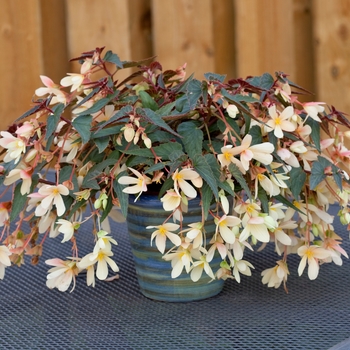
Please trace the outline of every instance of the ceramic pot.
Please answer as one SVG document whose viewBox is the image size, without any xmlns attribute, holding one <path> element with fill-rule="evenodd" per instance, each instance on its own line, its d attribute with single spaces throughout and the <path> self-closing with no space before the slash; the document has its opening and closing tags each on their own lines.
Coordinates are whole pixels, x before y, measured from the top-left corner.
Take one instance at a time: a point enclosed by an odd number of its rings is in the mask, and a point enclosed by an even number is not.
<svg viewBox="0 0 350 350">
<path fill-rule="evenodd" d="M 165 219 L 169 216 L 169 212 L 164 211 L 161 201 L 155 196 L 146 194 L 141 196 L 135 203 L 130 195 L 127 220 L 130 241 L 134 258 L 137 276 L 141 291 L 146 297 L 157 300 L 171 302 L 185 302 L 205 299 L 217 295 L 223 289 L 224 280 L 215 280 L 210 283 L 211 278 L 203 272 L 201 279 L 197 282 L 193 282 L 188 274 L 184 270 L 180 276 L 174 279 L 171 276 L 171 262 L 162 259 L 162 255 L 155 246 L 155 241 L 151 246 L 150 241 L 153 230 L 145 227 L 161 225 Z M 201 221 L 201 208 L 199 204 L 199 199 L 194 199 L 189 202 L 189 210 L 184 216 L 184 228 L 187 224 Z M 207 245 L 215 232 L 215 225 L 212 219 L 205 223 Z M 221 257 L 215 256 L 211 263 L 214 274 L 220 267 Z M 166 251 L 172 247 L 172 243 L 167 239 L 167 244 Z"/>
</svg>

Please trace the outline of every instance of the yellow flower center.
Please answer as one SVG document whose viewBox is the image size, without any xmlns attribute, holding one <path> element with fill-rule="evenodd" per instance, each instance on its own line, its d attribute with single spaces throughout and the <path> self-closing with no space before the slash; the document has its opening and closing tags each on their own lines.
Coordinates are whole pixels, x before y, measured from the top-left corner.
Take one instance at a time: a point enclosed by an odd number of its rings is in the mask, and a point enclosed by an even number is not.
<svg viewBox="0 0 350 350">
<path fill-rule="evenodd" d="M 248 214 L 252 214 L 255 210 L 254 206 L 251 204 L 249 204 L 246 209 L 246 211 Z"/>
<path fill-rule="evenodd" d="M 179 173 L 178 173 L 174 175 L 174 180 L 177 180 L 178 181 L 183 179 L 183 175 Z"/>
<path fill-rule="evenodd" d="M 159 233 L 162 235 L 165 235 L 167 231 L 164 227 L 160 227 L 159 229 Z"/>
<path fill-rule="evenodd" d="M 257 177 L 259 181 L 262 181 L 264 179 L 264 175 L 262 174 L 258 174 Z"/>
<path fill-rule="evenodd" d="M 55 196 L 59 194 L 59 191 L 56 187 L 53 191 L 53 195 Z"/>
<path fill-rule="evenodd" d="M 280 117 L 277 117 L 275 120 L 275 125 L 280 125 L 281 123 L 282 122 Z"/>
<path fill-rule="evenodd" d="M 301 207 L 300 203 L 296 201 L 294 201 L 293 204 L 296 208 L 300 209 Z"/>
<path fill-rule="evenodd" d="M 228 161 L 231 159 L 231 154 L 228 152 L 224 152 L 223 154 L 225 159 Z"/>
<path fill-rule="evenodd" d="M 307 249 L 305 254 L 307 257 L 309 259 L 314 257 L 314 253 L 311 249 Z"/>
</svg>

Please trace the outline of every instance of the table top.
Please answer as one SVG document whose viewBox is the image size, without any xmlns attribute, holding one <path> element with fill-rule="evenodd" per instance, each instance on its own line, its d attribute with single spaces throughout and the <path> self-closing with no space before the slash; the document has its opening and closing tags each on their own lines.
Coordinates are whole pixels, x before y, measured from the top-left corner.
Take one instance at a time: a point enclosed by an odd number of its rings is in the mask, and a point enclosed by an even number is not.
<svg viewBox="0 0 350 350">
<path fill-rule="evenodd" d="M 251 277 L 242 276 L 241 284 L 231 280 L 226 281 L 223 291 L 217 296 L 206 300 L 187 303 L 166 303 L 146 299 L 139 291 L 127 233 L 126 225 L 113 223 L 112 229 L 119 246 L 114 248 L 115 259 L 120 269 L 120 278 L 111 282 L 97 281 L 95 288 L 86 286 L 85 277 L 78 277 L 76 289 L 71 293 L 48 289 L 45 284 L 48 267 L 43 261 L 50 258 L 71 256 L 69 243 L 59 244 L 60 237 L 46 240 L 44 253 L 37 266 L 31 266 L 28 259 L 25 267 L 7 267 L 4 280 L 0 282 L 0 321 L 1 326 L 0 349 L 125 349 L 240 349 L 244 350 L 279 349 L 326 350 L 350 337 L 350 262 L 345 257 L 343 267 L 332 264 L 322 265 L 318 278 L 314 281 L 308 280 L 306 269 L 302 277 L 297 276 L 299 257 L 291 257 L 289 263 L 291 273 L 288 283 L 289 295 L 282 288 L 276 289 L 262 285 L 260 274 L 262 270 L 273 266 L 279 258 L 270 245 L 261 252 L 252 254 L 247 251 L 246 258 L 256 267 Z M 89 252 L 92 241 L 91 227 L 85 225 L 82 232 L 78 234 L 81 255 Z M 349 233 L 336 220 L 336 232 L 344 238 L 343 247 L 350 253 Z"/>
</svg>

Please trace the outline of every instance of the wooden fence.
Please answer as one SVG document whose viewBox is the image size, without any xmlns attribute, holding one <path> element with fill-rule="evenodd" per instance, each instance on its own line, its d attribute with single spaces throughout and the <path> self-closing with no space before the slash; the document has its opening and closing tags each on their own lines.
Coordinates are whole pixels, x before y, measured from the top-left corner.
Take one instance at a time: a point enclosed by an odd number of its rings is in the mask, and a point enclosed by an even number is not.
<svg viewBox="0 0 350 350">
<path fill-rule="evenodd" d="M 34 90 L 42 85 L 38 75 L 47 75 L 57 82 L 68 72 L 76 71 L 77 67 L 68 63 L 69 59 L 98 46 L 105 46 L 118 54 L 124 60 L 135 60 L 156 55 L 166 69 L 175 68 L 187 61 L 187 71 L 200 79 L 205 71 L 212 71 L 233 77 L 262 74 L 268 72 L 282 71 L 289 74 L 292 80 L 314 92 L 313 100 L 325 101 L 350 114 L 350 0 L 0 0 L 0 127 L 4 128 L 13 120 L 30 107 Z"/>
</svg>

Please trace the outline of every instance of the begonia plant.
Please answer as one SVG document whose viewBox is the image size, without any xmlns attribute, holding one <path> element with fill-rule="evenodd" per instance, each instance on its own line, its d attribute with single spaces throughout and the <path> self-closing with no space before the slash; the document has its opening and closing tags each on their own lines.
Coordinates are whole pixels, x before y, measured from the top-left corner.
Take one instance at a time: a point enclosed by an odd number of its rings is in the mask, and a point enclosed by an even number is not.
<svg viewBox="0 0 350 350">
<path fill-rule="evenodd" d="M 192 75 L 186 79 L 185 65 L 175 70 L 163 70 L 161 64 L 151 59 L 137 62 L 120 60 L 116 54 L 98 47 L 76 58 L 81 64 L 80 73 L 70 73 L 57 84 L 45 76 L 40 76 L 43 86 L 35 91 L 34 106 L 0 134 L 2 160 L 0 181 L 4 194 L 11 190 L 11 200 L 0 200 L 1 243 L 0 248 L 0 279 L 4 278 L 5 268 L 11 265 L 23 265 L 25 255 L 32 255 L 32 263 L 37 264 L 48 239 L 56 240 L 50 244 L 72 244 L 72 258 L 53 257 L 45 262 L 52 267 L 47 273 L 47 287 L 66 291 L 80 272 L 87 271 L 87 284 L 95 287 L 95 276 L 100 280 L 106 280 L 110 268 L 117 273 L 119 269 L 111 247 L 118 242 L 118 232 L 110 232 L 108 221 L 111 216 L 127 216 L 128 196 L 133 194 L 136 201 L 146 193 L 156 190 L 168 218 L 162 225 L 148 227 L 152 235 L 151 241 L 173 268 L 172 277 L 176 278 L 184 269 L 195 283 L 204 272 L 212 278 L 234 278 L 239 284 L 242 275 L 251 275 L 254 266 L 245 258 L 245 249 L 255 251 L 270 243 L 275 246 L 276 264 L 262 272 L 262 282 L 269 287 L 285 286 L 289 273 L 288 258 L 292 253 L 300 257 L 298 272 L 301 276 L 307 266 L 308 277 L 312 280 L 318 277 L 320 263 L 342 264 L 342 256 L 349 257 L 341 247 L 341 238 L 334 230 L 334 217 L 328 213 L 330 206 L 336 203 L 341 223 L 349 226 L 349 169 L 350 151 L 346 148 L 345 140 L 350 134 L 349 123 L 344 114 L 322 102 L 303 102 L 306 91 L 288 79 L 287 75 L 280 72 L 274 77 L 267 73 L 260 76 L 232 79 L 213 73 L 204 74 L 204 80 L 198 80 Z M 76 240 L 80 227 L 90 220 L 94 222 L 94 242 L 88 255 L 81 256 Z M 203 219 L 184 227 L 182 223 L 189 201 L 199 196 Z M 216 230 L 210 245 L 206 244 L 204 224 L 208 216 L 215 218 Z M 221 268 L 214 272 L 209 264 L 217 250 L 222 258 Z M 134 72 L 126 79 L 119 79 L 121 69 L 134 67 Z M 173 247 L 166 252 L 166 240 L 172 241 Z"/>
</svg>

